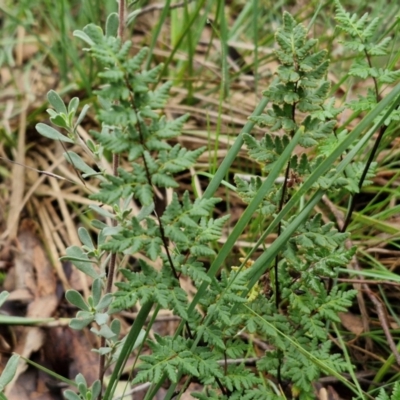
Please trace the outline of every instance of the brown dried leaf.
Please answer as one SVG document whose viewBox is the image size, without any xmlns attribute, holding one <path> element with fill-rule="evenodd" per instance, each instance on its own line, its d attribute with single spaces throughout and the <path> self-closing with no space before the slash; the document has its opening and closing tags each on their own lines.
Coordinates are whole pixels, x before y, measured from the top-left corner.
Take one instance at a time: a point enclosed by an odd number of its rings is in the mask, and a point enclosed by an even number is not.
<svg viewBox="0 0 400 400">
<path fill-rule="evenodd" d="M 15 289 L 27 289 L 34 295 L 36 288 L 36 281 L 34 276 L 33 255 L 34 249 L 38 242 L 35 236 L 35 227 L 33 221 L 25 219 L 21 223 L 20 232 L 17 238 L 17 243 L 18 251 L 14 258 L 15 268 Z"/>
<path fill-rule="evenodd" d="M 342 399 L 332 386 L 328 386 L 328 400 L 342 400 Z"/>
<path fill-rule="evenodd" d="M 17 232 L 18 223 L 20 215 L 20 204 L 22 201 L 25 189 L 25 173 L 24 168 L 17 164 L 13 164 L 11 180 L 12 184 L 10 202 L 10 208 L 7 220 L 7 231 L 11 240 L 16 236 Z M 26 135 L 26 118 L 28 101 L 27 100 L 20 115 L 18 138 L 17 153 L 15 159 L 19 164 L 24 164 L 25 158 L 25 151 L 26 145 L 25 141 Z"/>
<path fill-rule="evenodd" d="M 92 385 L 94 381 L 98 378 L 98 365 L 99 359 L 97 354 L 91 351 L 93 346 L 85 335 L 84 332 L 71 330 L 72 336 L 70 347 L 70 356 L 73 361 L 71 368 L 75 369 L 71 372 L 71 376 L 75 376 L 78 373 L 82 373 L 87 381 L 88 386 Z"/>
<path fill-rule="evenodd" d="M 36 317 L 44 318 L 52 316 L 58 305 L 58 300 L 56 294 L 56 280 L 53 269 L 47 257 L 37 236 L 34 222 L 30 220 L 24 220 L 21 224 L 18 239 L 18 243 L 19 251 L 15 258 L 15 262 L 16 282 L 17 290 L 11 293 L 15 298 L 15 293 L 28 292 L 32 293 L 34 300 L 28 305 L 27 312 L 27 317 L 37 318 Z M 15 352 L 26 358 L 28 358 L 42 347 L 44 340 L 44 333 L 42 329 L 37 327 L 23 327 L 21 336 L 18 338 L 18 342 Z M 12 391 L 13 387 L 27 367 L 26 363 L 20 362 L 13 380 L 6 388 L 6 394 Z"/>
<path fill-rule="evenodd" d="M 44 318 L 51 317 L 56 309 L 58 304 L 58 300 L 56 294 L 52 294 L 42 297 L 36 298 L 33 302 L 29 304 L 27 312 L 27 317 L 38 318 Z"/>
<path fill-rule="evenodd" d="M 32 353 L 40 349 L 43 343 L 44 335 L 42 329 L 35 327 L 30 328 L 24 328 L 22 337 L 21 337 L 15 350 L 16 353 L 26 358 L 30 357 Z M 6 386 L 5 391 L 6 396 L 10 399 L 11 398 L 10 394 L 13 393 L 13 389 L 15 384 L 19 379 L 23 373 L 27 368 L 27 364 L 21 360 L 18 365 L 16 373 L 12 381 L 9 385 Z"/>
<path fill-rule="evenodd" d="M 343 326 L 348 330 L 358 336 L 363 333 L 364 330 L 362 320 L 358 315 L 353 314 L 349 312 L 345 312 L 347 313 L 339 313 L 339 317 Z"/>
</svg>

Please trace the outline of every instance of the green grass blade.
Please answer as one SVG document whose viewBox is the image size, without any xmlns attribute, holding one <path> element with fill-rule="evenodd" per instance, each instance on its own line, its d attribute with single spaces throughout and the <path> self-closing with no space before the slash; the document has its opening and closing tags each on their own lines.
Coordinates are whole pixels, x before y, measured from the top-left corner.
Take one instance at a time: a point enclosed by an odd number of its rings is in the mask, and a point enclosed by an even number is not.
<svg viewBox="0 0 400 400">
<path fill-rule="evenodd" d="M 346 345 L 342 337 L 342 336 L 336 326 L 337 325 L 333 323 L 332 325 L 334 329 L 339 342 L 346 361 L 349 374 L 353 380 L 354 384 L 358 391 L 358 396 L 363 399 L 363 392 L 361 388 L 357 378 L 354 372 L 354 369 L 352 364 L 351 363 L 350 357 L 346 347 Z"/>
<path fill-rule="evenodd" d="M 15 325 L 26 326 L 42 324 L 46 324 L 46 323 L 55 321 L 55 318 L 32 318 L 24 317 L 12 316 L 0 315 L 0 325 Z"/>
<path fill-rule="evenodd" d="M 225 177 L 230 167 L 236 158 L 243 145 L 243 139 L 242 135 L 245 133 L 250 133 L 255 124 L 254 122 L 248 121 L 229 150 L 226 156 L 219 167 L 204 193 L 203 197 L 207 198 L 211 198 L 219 187 L 222 181 Z M 252 115 L 252 117 L 258 116 L 262 113 L 269 101 L 265 96 L 260 102 Z"/>
<path fill-rule="evenodd" d="M 246 209 L 239 220 L 212 264 L 207 274 L 211 277 L 214 277 L 225 259 L 231 251 L 240 235 L 246 227 L 258 208 L 264 197 L 271 189 L 282 170 L 289 160 L 300 138 L 303 131 L 299 129 L 294 136 L 276 163 L 275 167 L 271 172 L 258 191 L 256 195 Z M 205 281 L 198 290 L 189 308 L 188 313 L 192 311 L 200 298 L 203 296 L 208 285 Z"/>
<path fill-rule="evenodd" d="M 145 63 L 145 70 L 149 70 L 152 58 L 157 41 L 161 31 L 162 26 L 163 26 L 170 11 L 170 8 L 171 0 L 166 0 L 165 4 L 159 17 L 156 26 L 154 27 L 149 48 L 147 59 Z"/>
<path fill-rule="evenodd" d="M 202 0 L 198 1 L 197 6 L 190 19 L 186 24 L 184 28 L 178 38 L 176 42 L 175 46 L 172 50 L 171 53 L 167 59 L 164 64 L 164 67 L 160 75 L 160 76 L 164 76 L 175 54 L 184 40 L 188 32 L 197 19 L 200 12 L 204 5 L 205 1 L 206 0 Z"/>
<path fill-rule="evenodd" d="M 70 380 L 46 368 L 41 365 L 34 362 L 29 359 L 22 356 L 19 356 L 28 364 L 29 364 L 51 376 L 56 379 L 69 385 L 75 387 L 77 386 L 75 381 Z"/>
<path fill-rule="evenodd" d="M 103 397 L 103 400 L 111 400 L 120 376 L 122 373 L 127 360 L 132 351 L 132 350 L 142 331 L 143 327 L 150 312 L 152 308 L 154 303 L 148 302 L 143 304 L 134 322 L 129 331 L 122 349 L 120 356 L 117 361 L 109 382 L 109 384 Z"/>
</svg>

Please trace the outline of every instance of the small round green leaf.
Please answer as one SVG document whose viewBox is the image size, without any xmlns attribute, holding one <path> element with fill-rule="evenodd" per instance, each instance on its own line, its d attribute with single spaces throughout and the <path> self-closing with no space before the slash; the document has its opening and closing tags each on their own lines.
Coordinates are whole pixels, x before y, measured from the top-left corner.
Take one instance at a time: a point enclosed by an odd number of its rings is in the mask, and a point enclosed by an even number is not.
<svg viewBox="0 0 400 400">
<path fill-rule="evenodd" d="M 2 306 L 7 299 L 9 295 L 9 292 L 6 291 L 2 291 L 0 294 L 0 307 Z"/>
<path fill-rule="evenodd" d="M 102 284 L 101 279 L 95 279 L 92 285 L 93 303 L 97 310 L 97 306 L 100 300 L 102 292 Z"/>
<path fill-rule="evenodd" d="M 8 361 L 0 377 L 0 387 L 2 391 L 6 385 L 12 380 L 16 372 L 20 356 L 15 354 L 11 356 L 11 357 Z"/>
<path fill-rule="evenodd" d="M 68 114 L 67 109 L 63 101 L 59 95 L 53 90 L 50 90 L 47 94 L 47 98 L 49 102 L 54 108 L 58 113 L 63 113 L 66 115 Z"/>
<path fill-rule="evenodd" d="M 63 392 L 63 394 L 66 400 L 81 400 L 81 399 L 77 394 L 70 390 L 67 390 Z"/>
<path fill-rule="evenodd" d="M 71 112 L 75 113 L 78 108 L 79 104 L 79 98 L 77 97 L 75 97 L 71 99 L 68 105 L 68 113 L 72 113 Z"/>
<path fill-rule="evenodd" d="M 92 399 L 97 399 L 101 391 L 101 384 L 99 380 L 97 380 L 93 383 L 92 388 Z"/>
<path fill-rule="evenodd" d="M 113 297 L 111 293 L 108 293 L 103 296 L 98 304 L 97 303 L 96 310 L 98 310 L 99 311 L 107 307 L 111 304 Z"/>
<path fill-rule="evenodd" d="M 71 329 L 80 330 L 81 330 L 91 323 L 94 319 L 94 316 L 86 318 L 74 318 L 70 321 L 69 326 Z"/>
<path fill-rule="evenodd" d="M 107 37 L 112 36 L 116 37 L 118 32 L 119 22 L 119 18 L 117 13 L 112 13 L 108 16 L 106 24 L 106 35 Z"/>
<path fill-rule="evenodd" d="M 103 325 L 107 323 L 109 319 L 109 315 L 106 313 L 96 313 L 95 316 L 95 322 L 99 325 Z M 112 332 L 111 329 L 110 332 Z M 114 336 L 114 334 L 111 335 Z"/>
<path fill-rule="evenodd" d="M 68 301 L 73 305 L 74 305 L 80 309 L 86 311 L 90 311 L 89 307 L 80 293 L 73 289 L 67 291 L 65 296 Z"/>
<path fill-rule="evenodd" d="M 78 235 L 82 243 L 86 246 L 91 250 L 94 250 L 95 248 L 92 241 L 91 237 L 89 233 L 84 227 L 80 227 L 78 230 Z"/>
</svg>

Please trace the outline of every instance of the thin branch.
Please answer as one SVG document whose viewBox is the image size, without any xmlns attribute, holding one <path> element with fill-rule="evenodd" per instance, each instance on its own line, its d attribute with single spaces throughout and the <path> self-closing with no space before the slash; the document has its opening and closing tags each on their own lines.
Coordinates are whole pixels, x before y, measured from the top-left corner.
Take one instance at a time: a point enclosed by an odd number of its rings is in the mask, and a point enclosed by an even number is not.
<svg viewBox="0 0 400 400">
<path fill-rule="evenodd" d="M 381 302 L 377 297 L 370 289 L 367 285 L 363 284 L 363 287 L 366 291 L 370 299 L 375 306 L 378 317 L 387 340 L 390 348 L 395 358 L 398 365 L 400 366 L 400 355 L 396 345 L 390 332 L 389 324 L 388 323 L 386 311 L 383 306 Z"/>
<path fill-rule="evenodd" d="M 363 171 L 359 181 L 358 186 L 359 192 L 354 194 L 351 198 L 346 217 L 344 222 L 342 228 L 341 232 L 345 232 L 349 224 L 356 205 L 356 201 L 361 193 L 361 189 L 367 175 L 369 169 L 374 159 L 381 141 L 388 127 L 384 125 L 379 128 L 378 136 L 371 151 Z M 378 83 L 376 78 L 372 77 L 373 82 L 374 84 L 376 101 L 379 103 L 381 99 L 379 92 Z M 370 68 L 373 68 L 370 56 L 366 50 L 364 50 L 367 61 Z"/>
<path fill-rule="evenodd" d="M 370 285 L 383 285 L 396 286 L 400 286 L 400 282 L 387 281 L 379 280 L 371 280 L 361 279 L 341 278 L 337 278 L 338 282 L 354 283 Z M 328 279 L 330 278 L 326 278 L 324 279 Z"/>
<path fill-rule="evenodd" d="M 363 184 L 367 175 L 369 169 L 376 155 L 379 146 L 383 137 L 383 136 L 387 129 L 387 126 L 382 126 L 379 131 L 378 136 L 375 141 L 374 145 L 371 151 L 363 171 L 358 185 L 359 193 L 355 193 L 350 199 L 350 203 L 346 217 L 344 223 L 342 227 L 341 232 L 345 232 L 349 224 L 356 205 L 356 201 L 358 198 Z"/>
<path fill-rule="evenodd" d="M 48 176 L 52 178 L 56 178 L 57 179 L 67 181 L 75 184 L 78 183 L 69 179 L 53 173 L 51 172 L 46 171 L 37 169 L 10 159 L 0 156 L 0 160 L 1 159 L 7 162 L 18 165 L 22 167 L 36 172 L 40 174 Z"/>
<path fill-rule="evenodd" d="M 279 310 L 280 296 L 279 280 L 278 271 L 279 256 L 278 254 L 275 258 L 274 272 L 275 278 L 274 276 L 275 286 L 275 301 L 276 309 Z M 278 212 L 282 210 L 284 203 L 287 188 L 288 184 L 290 169 L 290 161 L 289 161 L 286 169 L 283 186 L 282 189 L 282 195 L 280 200 Z M 277 234 L 278 238 L 281 234 L 281 227 L 282 229 L 281 222 L 280 222 L 278 226 L 278 230 Z"/>
</svg>

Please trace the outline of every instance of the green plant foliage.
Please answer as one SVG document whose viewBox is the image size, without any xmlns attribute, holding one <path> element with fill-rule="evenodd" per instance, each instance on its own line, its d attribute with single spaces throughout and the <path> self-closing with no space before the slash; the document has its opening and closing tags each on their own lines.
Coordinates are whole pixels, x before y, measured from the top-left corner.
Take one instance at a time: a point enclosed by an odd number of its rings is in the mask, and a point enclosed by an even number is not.
<svg viewBox="0 0 400 400">
<path fill-rule="evenodd" d="M 143 304 L 151 301 L 163 308 L 170 309 L 182 318 L 187 319 L 187 293 L 180 288 L 176 273 L 185 274 L 197 281 L 209 280 L 202 262 L 198 258 L 210 258 L 216 254 L 210 245 L 222 235 L 222 229 L 229 216 L 216 219 L 210 217 L 219 199 L 190 199 L 189 193 L 185 193 L 181 200 L 175 195 L 162 216 L 158 217 L 154 211 L 155 187 L 170 188 L 179 187 L 173 176 L 191 167 L 205 149 L 188 150 L 180 145 L 171 146 L 166 140 L 178 136 L 188 116 L 184 115 L 172 121 L 168 120 L 157 111 L 164 106 L 171 86 L 168 82 L 152 91 L 149 86 L 157 82 L 162 65 L 148 71 L 139 70 L 148 50 L 143 48 L 134 58 L 129 56 L 131 45 L 129 41 L 123 43 L 111 33 L 115 31 L 115 16 L 109 17 L 105 35 L 102 29 L 92 24 L 73 34 L 90 45 L 86 50 L 103 65 L 104 69 L 99 75 L 105 84 L 96 92 L 101 107 L 98 113 L 98 119 L 102 124 L 100 132 L 91 131 L 92 139 L 82 144 L 76 132 L 77 125 L 81 122 L 89 107 L 84 107 L 77 120 L 74 119 L 79 103 L 74 98 L 67 107 L 58 94 L 51 90 L 48 95 L 49 103 L 55 108 L 48 110 L 52 122 L 66 131 L 66 136 L 44 124 L 38 124 L 37 128 L 40 133 L 49 138 L 82 145 L 99 167 L 100 173 L 96 172 L 75 153 L 69 151 L 65 157 L 87 176 L 96 176 L 100 182 L 100 189 L 90 197 L 111 206 L 115 214 L 96 206 L 91 207 L 100 214 L 116 220 L 117 226 L 109 227 L 100 221 L 94 221 L 93 225 L 101 230 L 96 244 L 90 234 L 82 227 L 79 231 L 79 236 L 83 244 L 82 248 L 75 246 L 69 248 L 65 258 L 73 262 L 76 267 L 93 278 L 92 295 L 86 300 L 75 290 L 68 291 L 66 295 L 68 301 L 80 310 L 69 325 L 77 330 L 95 324 L 91 329 L 93 333 L 104 338 L 107 346 L 96 350 L 109 359 L 107 365 L 116 360 L 125 341 L 118 338 L 120 330 L 116 324 L 109 316 L 119 310 L 129 309 L 139 301 Z M 164 267 L 159 271 L 140 259 L 140 272 L 134 272 L 128 269 L 121 270 L 125 280 L 117 283 L 118 290 L 111 306 L 111 293 L 104 294 L 104 265 L 102 261 L 105 252 L 133 255 L 141 251 L 151 260 L 161 259 Z M 101 159 L 104 153 L 126 154 L 130 168 L 120 168 L 115 175 L 106 174 L 101 167 Z M 79 375 L 79 396 L 69 390 L 65 394 L 66 398 L 86 398 L 91 392 Z M 194 372 L 191 361 L 182 356 L 182 364 L 176 363 L 175 368 L 184 368 L 189 374 Z M 129 205 L 133 199 L 143 207 L 139 216 L 132 216 Z M 167 359 L 165 371 L 173 377 L 177 376 Z M 152 377 L 158 380 L 165 369 L 157 369 Z M 174 244 L 174 250 L 167 248 L 169 242 Z M 178 342 L 169 340 L 175 349 Z M 155 357 L 162 358 L 164 353 L 158 356 L 156 347 Z"/>
<path fill-rule="evenodd" d="M 366 96 L 359 95 L 357 100 L 349 101 L 349 107 L 355 111 L 368 111 L 373 109 L 379 101 L 381 88 L 383 84 L 391 84 L 400 80 L 400 71 L 387 68 L 373 67 L 373 60 L 375 57 L 388 56 L 390 52 L 391 37 L 379 38 L 379 31 L 381 24 L 380 17 L 369 20 L 367 12 L 360 18 L 355 14 L 352 15 L 344 9 L 339 0 L 335 0 L 337 27 L 347 34 L 346 40 L 341 42 L 345 47 L 355 53 L 355 58 L 350 68 L 349 75 L 363 79 L 371 78 L 374 83 L 374 89 L 369 88 Z M 396 109 L 385 122 L 386 127 L 392 120 L 396 121 L 400 120 L 400 112 Z"/>
<path fill-rule="evenodd" d="M 217 326 L 223 335 L 230 331 L 232 326 L 245 326 L 251 333 L 259 332 L 276 350 L 268 353 L 256 364 L 259 370 L 292 382 L 292 394 L 303 399 L 314 398 L 312 383 L 321 373 L 320 368 L 304 355 L 297 351 L 270 327 L 275 326 L 291 338 L 295 338 L 308 353 L 322 360 L 339 372 L 346 367 L 339 355 L 331 355 L 326 328 L 326 321 L 338 321 L 337 313 L 351 305 L 355 291 L 340 291 L 336 288 L 328 294 L 323 278 L 333 278 L 337 276 L 337 268 L 348 264 L 355 250 L 347 250 L 345 246 L 347 234 L 339 233 L 331 224 L 322 224 L 321 215 L 317 215 L 299 227 L 282 250 L 276 270 L 269 272 L 274 294 L 268 296 L 252 293 L 252 301 L 246 305 L 271 325 L 262 324 L 259 317 L 250 316 L 242 304 L 249 268 L 235 273 L 234 284 L 223 284 L 231 279 L 222 275 L 217 294 L 221 289 L 225 292 L 215 300 L 211 297 L 208 313 L 214 316 L 215 328 L 209 327 L 202 338 L 210 341 L 210 345 L 217 346 Z M 329 65 L 325 51 L 313 52 L 318 41 L 306 38 L 306 29 L 285 12 L 283 28 L 276 33 L 276 40 L 279 46 L 277 54 L 281 64 L 269 89 L 263 94 L 271 99 L 272 105 L 266 113 L 254 119 L 259 125 L 269 127 L 271 132 L 284 131 L 283 137 L 268 133 L 260 141 L 250 135 L 243 135 L 250 157 L 257 161 L 267 173 L 275 168 L 275 164 L 296 131 L 302 126 L 304 130 L 299 143 L 302 147 L 316 147 L 318 157 L 308 158 L 305 153 L 300 156 L 293 155 L 288 166 L 289 172 L 284 182 L 277 183 L 260 205 L 259 212 L 266 216 L 277 212 L 285 184 L 288 190 L 301 184 L 323 160 L 334 137 L 335 117 L 339 112 L 333 108 L 333 101 L 327 99 L 330 84 L 324 79 Z M 357 193 L 362 166 L 358 163 L 348 165 L 347 172 L 338 178 L 334 167 L 317 182 L 316 188 L 332 189 L 339 188 Z M 250 202 L 261 185 L 260 178 L 251 178 L 250 183 L 237 177 L 238 192 L 244 201 Z M 243 399 L 248 395 L 245 388 L 237 389 Z M 282 224 L 282 231 L 294 219 L 294 215 Z M 235 318 L 229 314 L 233 304 L 235 309 Z M 279 309 L 276 304 L 276 297 L 279 289 Z M 277 280 L 271 279 L 278 273 Z"/>
<path fill-rule="evenodd" d="M 132 383 L 153 383 L 145 398 L 154 398 L 156 390 L 168 379 L 171 384 L 165 399 L 172 399 L 177 384 L 184 378 L 187 384 L 194 378 L 203 385 L 203 391 L 192 395 L 200 399 L 271 399 L 296 398 L 303 400 L 315 398 L 313 383 L 325 372 L 337 376 L 349 367 L 340 355 L 332 351 L 327 328 L 330 322 L 339 322 L 338 314 L 350 307 L 356 292 L 335 286 L 329 290 L 326 282 L 337 277 L 338 269 L 347 265 L 356 252 L 346 246 L 347 234 L 338 232 L 333 223 L 324 223 L 320 214 L 307 215 L 308 219 L 296 222 L 304 209 L 298 203 L 280 220 L 278 234 L 288 237 L 278 250 L 274 269 L 266 264 L 262 280 L 250 256 L 239 266 L 213 264 L 220 254 L 216 241 L 223 236 L 230 215 L 216 216 L 216 208 L 221 199 L 210 197 L 195 198 L 187 191 L 180 195 L 177 175 L 195 165 L 204 148 L 190 150 L 169 140 L 178 137 L 189 116 L 183 115 L 170 122 L 161 112 L 167 101 L 170 83 L 156 87 L 163 65 L 145 71 L 141 67 L 149 52 L 144 48 L 131 57 L 132 44 L 117 37 L 118 15 L 110 14 L 104 31 L 92 23 L 74 34 L 88 45 L 87 52 L 104 67 L 99 74 L 102 83 L 97 91 L 99 129 L 90 131 L 92 139 L 83 142 L 76 132 L 89 108 L 85 106 L 78 115 L 79 100 L 74 98 L 67 106 L 56 92 L 49 92 L 48 99 L 53 108 L 48 110 L 52 123 L 64 130 L 64 134 L 44 124 L 37 124 L 37 130 L 46 137 L 82 146 L 97 167 L 90 166 L 74 152 L 67 152 L 64 156 L 88 177 L 98 178 L 99 190 L 89 196 L 103 204 L 90 206 L 99 216 L 92 224 L 97 231 L 97 239 L 83 227 L 78 232 L 83 247 L 70 246 L 65 257 L 93 280 L 91 295 L 86 299 L 74 289 L 66 293 L 67 300 L 79 310 L 69 325 L 76 330 L 91 325 L 91 332 L 102 338 L 102 346 L 96 352 L 105 357 L 107 367 L 115 362 L 116 366 L 104 398 L 109 399 L 132 349 L 141 346 L 158 312 L 163 309 L 171 311 L 183 321 L 174 335 L 158 336 L 146 343 L 150 351 L 139 355 L 138 372 Z M 268 224 L 320 166 L 329 163 L 329 170 L 311 182 L 303 199 L 317 192 L 359 193 L 361 180 L 367 185 L 374 172 L 374 163 L 368 167 L 355 160 L 342 169 L 328 159 L 338 147 L 338 158 L 348 149 L 339 148 L 348 136 L 347 130 L 336 131 L 336 118 L 343 108 L 335 108 L 335 98 L 328 98 L 331 83 L 326 80 L 329 63 L 326 50 L 317 50 L 318 40 L 308 38 L 306 28 L 285 11 L 282 27 L 276 31 L 277 55 L 280 65 L 270 86 L 263 94 L 272 102 L 264 114 L 252 117 L 252 121 L 268 130 L 262 139 L 245 132 L 242 137 L 250 159 L 259 164 L 262 174 L 270 175 L 265 182 L 262 177 L 235 177 L 237 192 L 244 202 L 250 204 L 257 199 L 254 218 L 260 216 L 260 231 L 268 231 Z M 356 21 L 337 2 L 337 18 L 341 28 L 355 39 L 348 44 L 351 49 L 377 56 L 387 51 L 387 39 L 373 45 L 377 22 L 367 24 L 366 17 Z M 374 77 L 381 83 L 392 82 L 399 74 L 366 66 L 360 62 L 351 69 L 353 76 Z M 65 397 L 72 400 L 96 398 L 102 390 L 97 381 L 89 389 L 83 376 L 77 375 L 79 394 L 66 390 Z M 138 306 L 140 311 L 128 334 L 121 338 L 121 325 L 114 314 Z M 250 334 L 263 341 L 270 347 L 251 368 L 244 361 L 253 350 L 248 338 Z M 112 294 L 106 291 L 107 264 L 115 257 L 120 278 L 115 284 L 117 290 Z M 173 197 L 162 213 L 156 211 L 158 188 L 172 189 Z M 101 160 L 110 154 L 125 161 L 111 174 L 105 172 Z M 197 291 L 196 303 L 189 303 L 187 292 L 181 287 L 181 279 L 190 280 Z M 371 110 L 367 99 L 357 110 Z M 133 203 L 141 211 L 137 214 L 132 213 Z M 154 312 L 153 318 L 145 322 L 152 308 Z M 296 154 L 291 154 L 297 142 Z M 104 219 L 113 221 L 110 227 Z M 280 171 L 285 163 L 287 171 Z"/>
<path fill-rule="evenodd" d="M 97 399 L 101 392 L 101 384 L 99 380 L 96 380 L 91 387 L 88 387 L 86 380 L 82 374 L 78 374 L 75 379 L 79 391 L 79 395 L 74 392 L 70 390 L 66 390 L 64 393 L 64 397 L 68 400 L 93 400 Z"/>
<path fill-rule="evenodd" d="M 3 393 L 4 390 L 6 385 L 10 383 L 14 377 L 15 374 L 17 369 L 20 357 L 20 356 L 15 354 L 11 356 L 11 357 L 8 361 L 2 372 L 0 376 L 0 394 L 4 399 L 5 397 Z M 8 297 L 8 293 L 3 291 L 0 295 Z"/>
<path fill-rule="evenodd" d="M 396 382 L 393 387 L 393 389 L 391 395 L 388 395 L 386 391 L 383 389 L 381 389 L 377 398 L 375 399 L 378 400 L 395 400 L 400 398 L 400 386 L 399 382 Z"/>
</svg>

